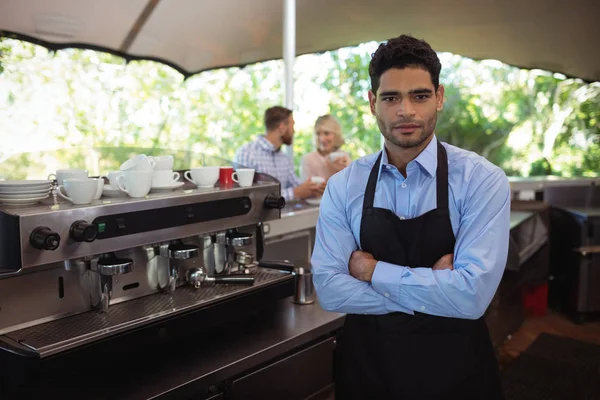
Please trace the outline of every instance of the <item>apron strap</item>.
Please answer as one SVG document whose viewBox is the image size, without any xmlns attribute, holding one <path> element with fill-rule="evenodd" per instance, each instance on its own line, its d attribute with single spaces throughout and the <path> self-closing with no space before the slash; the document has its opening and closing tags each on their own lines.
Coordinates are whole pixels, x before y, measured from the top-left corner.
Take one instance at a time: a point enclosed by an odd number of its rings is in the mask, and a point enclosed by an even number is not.
<svg viewBox="0 0 600 400">
<path fill-rule="evenodd" d="M 363 204 L 363 212 L 368 209 L 372 208 L 374 203 L 374 197 L 376 189 L 377 181 L 379 173 L 379 167 L 381 162 L 382 156 L 384 150 L 382 150 L 379 155 L 371 171 L 365 192 Z"/>
<path fill-rule="evenodd" d="M 448 163 L 446 150 L 439 140 L 437 142 L 437 158 L 436 181 L 437 204 L 437 208 L 443 210 L 448 210 Z"/>
</svg>

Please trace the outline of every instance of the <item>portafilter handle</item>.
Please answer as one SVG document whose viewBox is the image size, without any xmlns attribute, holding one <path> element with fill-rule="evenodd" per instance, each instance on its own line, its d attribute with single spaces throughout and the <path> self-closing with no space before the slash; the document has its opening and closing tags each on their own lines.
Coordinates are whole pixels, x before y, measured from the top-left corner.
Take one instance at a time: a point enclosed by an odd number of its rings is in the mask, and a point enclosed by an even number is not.
<svg viewBox="0 0 600 400">
<path fill-rule="evenodd" d="M 189 283 L 193 285 L 196 289 L 200 288 L 203 284 L 207 283 L 216 284 L 243 284 L 252 285 L 254 282 L 254 277 L 245 275 L 237 275 L 219 276 L 211 277 L 207 276 L 203 268 L 189 268 L 186 274 L 186 278 Z"/>
<path fill-rule="evenodd" d="M 206 277 L 204 282 L 207 282 L 217 284 L 242 284 L 253 285 L 255 280 L 254 276 L 244 275 L 241 274 L 237 275 L 234 274 L 225 276 Z"/>
</svg>

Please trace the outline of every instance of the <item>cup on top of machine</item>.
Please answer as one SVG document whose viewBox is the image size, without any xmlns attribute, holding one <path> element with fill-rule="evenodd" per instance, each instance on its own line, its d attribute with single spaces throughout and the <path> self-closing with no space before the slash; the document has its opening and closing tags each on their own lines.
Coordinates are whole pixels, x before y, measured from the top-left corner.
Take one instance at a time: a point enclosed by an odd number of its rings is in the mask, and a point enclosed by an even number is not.
<svg viewBox="0 0 600 400">
<path fill-rule="evenodd" d="M 254 169 L 244 168 L 237 169 L 233 174 L 232 178 L 234 182 L 238 183 L 240 187 L 248 187 L 252 186 L 254 177 L 255 171 Z"/>
<path fill-rule="evenodd" d="M 171 170 L 154 170 L 153 174 L 152 183 L 152 187 L 166 187 L 174 185 L 179 180 L 180 176 L 180 172 L 175 172 Z"/>
<path fill-rule="evenodd" d="M 232 179 L 233 171 L 233 167 L 231 166 L 221 166 L 220 168 L 219 177 L 219 181 L 220 185 L 223 185 L 228 186 L 233 185 L 234 180 Z"/>
<path fill-rule="evenodd" d="M 193 183 L 199 187 L 212 187 L 215 185 L 219 178 L 220 167 L 209 166 L 202 167 L 192 168 L 184 173 L 184 177 L 189 181 Z"/>
<path fill-rule="evenodd" d="M 153 159 L 155 163 L 154 166 L 154 171 L 173 171 L 174 159 L 172 155 L 161 155 L 163 156 L 148 157 Z"/>
<path fill-rule="evenodd" d="M 84 179 L 88 178 L 88 171 L 83 169 L 58 169 L 55 174 L 50 174 L 47 179 L 50 180 L 56 180 L 58 185 L 63 185 L 65 179 L 74 178 L 80 179 Z"/>
<path fill-rule="evenodd" d="M 117 177 L 117 185 L 120 190 L 126 193 L 133 198 L 138 198 L 145 197 L 150 191 L 152 184 L 153 174 L 153 170 L 141 171 L 134 170 L 132 171 L 123 171 L 122 175 Z"/>
<path fill-rule="evenodd" d="M 122 171 L 109 171 L 108 174 L 100 177 L 102 179 L 106 178 L 109 182 L 109 186 L 114 190 L 118 190 L 117 181 L 118 180 L 116 180 L 118 176 L 122 175 Z"/>
<path fill-rule="evenodd" d="M 155 161 L 154 157 L 149 157 L 143 154 L 140 154 L 126 161 L 120 166 L 120 170 L 124 172 L 127 171 L 152 171 L 155 165 Z"/>
<path fill-rule="evenodd" d="M 79 205 L 89 204 L 92 202 L 98 191 L 99 185 L 98 183 L 99 179 L 83 178 L 68 178 L 63 181 L 63 184 L 58 186 L 57 191 L 58 195 L 63 198 L 70 201 L 74 204 Z M 66 195 L 62 192 L 66 190 Z"/>
<path fill-rule="evenodd" d="M 103 193 L 104 189 L 104 179 L 97 178 L 93 178 L 97 183 L 97 190 L 93 198 L 95 200 L 96 200 L 100 199 Z"/>
</svg>

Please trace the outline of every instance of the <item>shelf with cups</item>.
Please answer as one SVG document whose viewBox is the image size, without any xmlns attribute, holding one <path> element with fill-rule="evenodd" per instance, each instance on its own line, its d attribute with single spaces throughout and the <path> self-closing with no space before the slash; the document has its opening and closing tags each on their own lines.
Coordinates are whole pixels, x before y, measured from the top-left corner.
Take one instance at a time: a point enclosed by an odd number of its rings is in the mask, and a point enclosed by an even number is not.
<svg viewBox="0 0 600 400">
<path fill-rule="evenodd" d="M 129 199 L 145 199 L 175 195 L 182 195 L 249 187 L 261 184 L 255 181 L 255 170 L 246 168 L 235 169 L 231 166 L 203 166 L 181 171 L 173 171 L 174 159 L 173 155 L 151 156 L 138 154 L 122 163 L 119 169 L 97 177 L 90 177 L 87 170 L 72 168 L 60 169 L 48 176 L 48 180 L 38 181 L 7 181 L 0 184 L 0 204 L 4 206 L 33 206 L 38 204 L 62 207 L 65 203 L 77 206 L 119 202 Z"/>
<path fill-rule="evenodd" d="M 204 166 L 200 167 L 192 168 L 184 173 L 185 179 L 197 186 L 199 188 L 209 188 L 213 187 L 218 183 L 220 187 L 232 187 L 236 184 L 241 187 L 249 187 L 253 185 L 255 173 L 255 169 L 243 168 L 235 169 L 230 166 L 223 166 L 219 167 L 213 166 Z"/>
</svg>

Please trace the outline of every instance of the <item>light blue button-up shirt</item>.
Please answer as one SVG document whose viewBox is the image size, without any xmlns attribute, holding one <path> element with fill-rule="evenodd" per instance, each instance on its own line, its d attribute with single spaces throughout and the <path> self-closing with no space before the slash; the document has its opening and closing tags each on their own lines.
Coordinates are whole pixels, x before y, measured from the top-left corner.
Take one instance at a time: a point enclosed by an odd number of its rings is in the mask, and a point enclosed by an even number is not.
<svg viewBox="0 0 600 400">
<path fill-rule="evenodd" d="M 356 279 L 349 274 L 348 264 L 352 252 L 360 248 L 360 229 L 364 194 L 370 172 L 377 158 L 378 153 L 357 160 L 329 180 L 320 205 L 320 212 L 316 230 L 316 241 L 312 257 L 313 278 L 321 307 L 330 311 L 359 314 L 384 314 L 392 312 L 403 312 L 411 314 L 415 311 L 434 315 L 467 319 L 476 319 L 482 316 L 490 303 L 502 277 L 507 259 L 510 223 L 510 189 L 507 177 L 502 170 L 477 154 L 443 143 L 448 155 L 449 209 L 452 228 L 456 237 L 453 270 L 433 270 L 429 268 L 410 267 L 378 261 L 370 284 Z M 389 209 L 401 218 L 415 218 L 437 207 L 436 199 L 437 140 L 435 136 L 428 146 L 407 167 L 406 180 L 394 165 L 389 164 L 387 154 L 383 153 L 373 207 Z"/>
<path fill-rule="evenodd" d="M 243 145 L 236 153 L 234 159 L 234 163 L 248 168 L 252 168 L 259 172 L 269 174 L 281 182 L 281 195 L 288 201 L 294 199 L 294 188 L 302 183 L 295 173 L 293 161 L 288 155 L 281 151 L 274 148 L 273 144 L 266 139 L 264 135 L 259 135 L 255 141 Z"/>
</svg>

